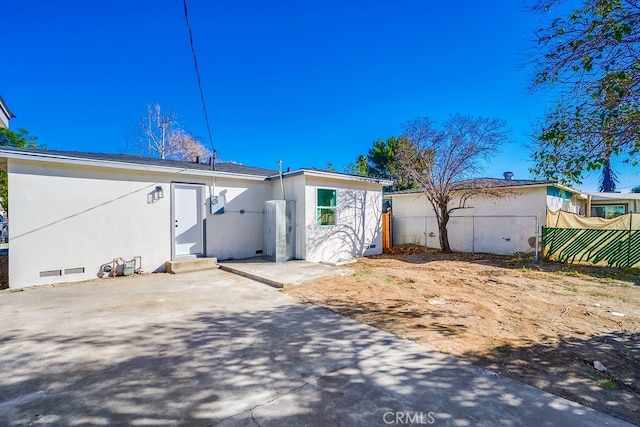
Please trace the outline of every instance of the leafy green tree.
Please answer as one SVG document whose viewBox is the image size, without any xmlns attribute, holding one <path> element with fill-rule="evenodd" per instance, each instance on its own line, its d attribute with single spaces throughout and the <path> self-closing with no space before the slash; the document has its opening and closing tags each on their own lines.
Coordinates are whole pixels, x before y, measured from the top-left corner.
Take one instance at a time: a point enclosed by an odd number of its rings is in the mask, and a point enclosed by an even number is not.
<svg viewBox="0 0 640 427">
<path fill-rule="evenodd" d="M 22 148 L 37 148 L 37 137 L 32 135 L 24 128 L 19 128 L 14 131 L 6 128 L 0 128 L 0 146 L 8 146 Z"/>
<path fill-rule="evenodd" d="M 0 128 L 0 146 L 6 146 L 22 148 L 37 148 L 37 137 L 32 135 L 25 128 L 19 128 L 15 131 L 5 128 Z M 0 199 L 4 207 L 7 211 L 9 210 L 8 189 L 8 179 L 6 171 L 0 171 Z"/>
<path fill-rule="evenodd" d="M 344 169 L 344 172 L 349 174 L 361 176 L 369 176 L 369 166 L 367 158 L 365 155 L 360 155 L 356 160 L 356 162 L 348 164 Z"/>
<path fill-rule="evenodd" d="M 640 3 L 634 0 L 582 0 L 576 9 L 566 16 L 556 16 L 555 11 L 561 8 L 563 0 L 539 0 L 531 8 L 544 16 L 552 15 L 536 33 L 537 43 L 533 57 L 534 74 L 532 89 L 551 88 L 557 99 L 538 130 L 534 156 L 537 165 L 531 171 L 536 175 L 568 182 L 581 183 L 583 172 L 599 170 L 615 156 L 622 161 L 637 164 L 640 151 L 640 32 Z"/>
<path fill-rule="evenodd" d="M 387 140 L 379 139 L 373 142 L 373 146 L 369 149 L 367 157 L 369 168 L 368 168 L 370 176 L 380 178 L 390 179 L 394 180 L 394 185 L 390 188 L 385 188 L 385 191 L 399 191 L 414 188 L 415 184 L 405 175 L 401 173 L 399 167 L 397 159 L 397 154 L 402 146 L 410 145 L 409 140 L 404 136 L 399 137 L 391 136 Z"/>
<path fill-rule="evenodd" d="M 407 144 L 401 144 L 396 154 L 399 173 L 416 183 L 425 196 L 435 213 L 438 225 L 440 245 L 443 252 L 451 252 L 448 236 L 447 224 L 453 211 L 467 208 L 467 201 L 473 196 L 480 193 L 497 194 L 491 187 L 492 181 L 480 180 L 464 183 L 465 179 L 473 178 L 481 170 L 482 162 L 495 155 L 508 140 L 508 132 L 504 120 L 465 116 L 457 114 L 452 116 L 440 126 L 436 126 L 428 117 L 416 119 L 405 124 L 404 128 Z"/>
<path fill-rule="evenodd" d="M 630 192 L 633 193 L 640 193 L 640 185 L 638 186 L 636 186 L 632 188 Z"/>
</svg>

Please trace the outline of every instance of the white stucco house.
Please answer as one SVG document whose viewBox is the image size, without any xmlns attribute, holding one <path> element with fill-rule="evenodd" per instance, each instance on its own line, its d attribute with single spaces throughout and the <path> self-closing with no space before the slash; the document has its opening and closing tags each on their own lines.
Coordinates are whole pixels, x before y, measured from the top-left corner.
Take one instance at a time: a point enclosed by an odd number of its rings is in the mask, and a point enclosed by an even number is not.
<svg viewBox="0 0 640 427">
<path fill-rule="evenodd" d="M 224 260 L 259 256 L 265 252 L 265 237 L 271 229 L 271 218 L 264 212 L 269 200 L 287 200 L 292 210 L 285 226 L 292 258 L 334 263 L 344 259 L 382 253 L 381 228 L 382 186 L 391 184 L 385 181 L 311 169 L 300 169 L 280 175 L 275 171 L 227 163 L 205 164 L 135 157 L 126 155 L 37 150 L 0 147 L 0 168 L 7 171 L 11 206 L 11 236 L 9 252 L 9 288 L 20 288 L 33 285 L 85 280 L 104 276 L 103 266 L 116 258 L 127 260 L 140 256 L 144 271 L 164 272 L 166 261 L 195 257 L 213 257 Z"/>
<path fill-rule="evenodd" d="M 505 179 L 489 178 L 478 178 L 460 182 L 460 194 L 476 188 L 491 188 L 490 192 L 479 191 L 466 202 L 467 208 L 453 211 L 448 228 L 449 240 L 452 250 L 462 252 L 481 252 L 499 254 L 512 254 L 518 252 L 532 252 L 535 247 L 535 238 L 539 236 L 539 227 L 545 224 L 547 208 L 552 211 L 563 210 L 585 215 L 588 196 L 575 189 L 550 181 L 520 180 L 512 179 L 513 174 L 505 173 Z M 424 194 L 419 189 L 390 193 L 384 197 L 392 199 L 393 213 L 393 245 L 413 243 L 439 249 L 439 233 L 434 211 Z M 452 205 L 457 203 L 455 196 Z"/>
<path fill-rule="evenodd" d="M 8 128 L 9 126 L 9 120 L 15 117 L 11 112 L 5 102 L 3 98 L 0 95 L 0 128 Z"/>
</svg>

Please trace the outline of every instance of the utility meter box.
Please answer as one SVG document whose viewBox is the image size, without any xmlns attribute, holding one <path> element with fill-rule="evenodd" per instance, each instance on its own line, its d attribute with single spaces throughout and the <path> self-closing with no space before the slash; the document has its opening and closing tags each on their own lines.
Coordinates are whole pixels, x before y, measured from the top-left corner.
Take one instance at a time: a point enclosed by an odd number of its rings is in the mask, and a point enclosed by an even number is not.
<svg viewBox="0 0 640 427">
<path fill-rule="evenodd" d="M 275 200 L 265 201 L 264 210 L 264 235 L 263 256 L 266 261 L 280 262 L 295 259 L 295 254 L 296 206 L 295 201 Z"/>
</svg>

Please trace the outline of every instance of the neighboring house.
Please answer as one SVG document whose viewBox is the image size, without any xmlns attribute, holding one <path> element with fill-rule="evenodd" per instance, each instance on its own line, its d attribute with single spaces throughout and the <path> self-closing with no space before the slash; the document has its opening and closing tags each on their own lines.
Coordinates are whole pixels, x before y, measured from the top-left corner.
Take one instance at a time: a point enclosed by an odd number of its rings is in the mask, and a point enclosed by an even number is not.
<svg viewBox="0 0 640 427">
<path fill-rule="evenodd" d="M 467 208 L 454 210 L 448 225 L 449 240 L 452 250 L 463 252 L 482 252 L 500 254 L 510 254 L 518 252 L 532 252 L 535 247 L 535 239 L 539 234 L 539 227 L 545 224 L 547 208 L 552 211 L 563 210 L 583 215 L 586 211 L 587 196 L 572 188 L 550 181 L 520 180 L 512 179 L 512 173 L 505 173 L 505 179 L 489 178 L 480 178 L 460 182 L 460 193 L 475 189 L 489 188 L 490 191 L 480 190 L 466 202 Z M 439 233 L 434 211 L 424 194 L 419 190 L 415 189 L 387 194 L 385 198 L 392 198 L 393 214 L 393 245 L 412 243 L 439 249 Z M 458 202 L 455 197 L 450 205 L 454 205 Z"/>
<path fill-rule="evenodd" d="M 295 201 L 295 208 L 287 227 L 288 237 L 295 242 L 293 257 L 310 261 L 335 263 L 348 258 L 382 253 L 381 224 L 382 188 L 388 181 L 308 169 L 285 172 L 281 178 L 275 171 L 227 163 L 211 165 L 122 155 L 23 149 L 0 147 L 0 163 L 6 163 L 12 212 L 9 269 L 9 284 L 12 289 L 34 285 L 92 279 L 103 275 L 103 266 L 116 258 L 130 259 L 140 255 L 144 271 L 165 271 L 165 261 L 195 257 L 216 257 L 221 260 L 253 257 L 263 253 L 265 236 L 271 228 L 271 217 L 264 214 L 267 201 L 281 199 Z"/>
<path fill-rule="evenodd" d="M 611 219 L 629 213 L 636 213 L 640 212 L 640 194 L 632 193 L 618 193 L 589 192 L 585 193 L 590 197 L 590 216 Z"/>
<path fill-rule="evenodd" d="M 15 117 L 8 108 L 3 98 L 0 95 L 0 128 L 8 128 L 9 126 L 9 120 Z"/>
</svg>

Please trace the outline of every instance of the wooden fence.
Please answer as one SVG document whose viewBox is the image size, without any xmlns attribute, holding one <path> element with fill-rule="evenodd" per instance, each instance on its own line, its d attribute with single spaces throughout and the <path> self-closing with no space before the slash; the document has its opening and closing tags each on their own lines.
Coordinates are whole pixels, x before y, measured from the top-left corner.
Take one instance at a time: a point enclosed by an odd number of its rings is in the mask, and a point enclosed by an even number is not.
<svg viewBox="0 0 640 427">
<path fill-rule="evenodd" d="M 382 242 L 383 252 L 389 250 L 392 246 L 392 214 L 390 210 L 386 213 L 382 213 Z"/>
</svg>

